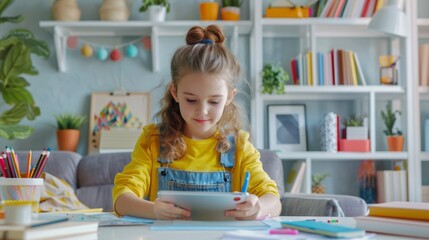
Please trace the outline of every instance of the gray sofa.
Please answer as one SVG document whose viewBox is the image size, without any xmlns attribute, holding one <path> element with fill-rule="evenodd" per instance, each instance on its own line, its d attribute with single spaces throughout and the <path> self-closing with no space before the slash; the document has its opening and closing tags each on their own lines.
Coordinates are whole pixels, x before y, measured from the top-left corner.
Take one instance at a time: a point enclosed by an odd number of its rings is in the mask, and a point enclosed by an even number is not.
<svg viewBox="0 0 429 240">
<path fill-rule="evenodd" d="M 123 168 L 130 160 L 130 153 L 118 153 L 96 154 L 90 155 L 83 157 L 75 152 L 57 151 L 52 151 L 48 161 L 45 167 L 45 171 L 68 182 L 71 185 L 80 201 L 92 208 L 102 208 L 106 211 L 112 211 L 112 202 L 111 192 L 113 185 L 113 181 L 116 173 L 120 172 Z M 307 216 L 337 216 L 343 214 L 350 217 L 366 215 L 367 210 L 367 205 L 362 199 L 354 196 L 340 195 L 292 194 L 284 193 L 284 178 L 282 162 L 274 152 L 267 150 L 260 150 L 264 169 L 278 185 L 279 191 L 282 195 L 282 215 Z M 33 155 L 32 164 L 36 163 L 40 152 L 34 151 Z M 19 159 L 27 159 L 24 151 L 17 152 Z M 26 161 L 20 161 L 20 168 L 25 169 Z"/>
</svg>

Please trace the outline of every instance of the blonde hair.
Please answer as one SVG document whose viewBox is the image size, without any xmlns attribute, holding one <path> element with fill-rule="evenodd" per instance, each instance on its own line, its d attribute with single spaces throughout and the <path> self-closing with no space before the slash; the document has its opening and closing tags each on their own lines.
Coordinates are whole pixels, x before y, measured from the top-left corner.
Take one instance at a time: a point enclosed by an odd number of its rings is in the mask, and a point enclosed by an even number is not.
<svg viewBox="0 0 429 240">
<path fill-rule="evenodd" d="M 204 28 L 197 26 L 192 27 L 188 32 L 186 38 L 186 45 L 176 50 L 171 61 L 171 65 L 172 85 L 177 89 L 180 79 L 187 74 L 194 73 L 222 74 L 227 85 L 229 98 L 240 78 L 241 68 L 238 59 L 223 45 L 225 37 L 221 29 L 215 25 L 211 25 Z M 160 157 L 167 160 L 176 160 L 182 158 L 186 152 L 186 144 L 182 136 L 186 124 L 180 113 L 179 106 L 171 94 L 167 86 L 161 105 L 161 109 L 158 113 L 157 116 L 160 121 L 159 125 L 160 133 L 160 146 L 161 148 Z M 225 106 L 223 114 L 217 125 L 218 133 L 215 137 L 218 141 L 218 145 L 217 150 L 222 153 L 229 151 L 231 147 L 227 139 L 227 135 L 233 135 L 235 139 L 242 126 L 240 114 L 237 106 L 233 101 Z"/>
</svg>

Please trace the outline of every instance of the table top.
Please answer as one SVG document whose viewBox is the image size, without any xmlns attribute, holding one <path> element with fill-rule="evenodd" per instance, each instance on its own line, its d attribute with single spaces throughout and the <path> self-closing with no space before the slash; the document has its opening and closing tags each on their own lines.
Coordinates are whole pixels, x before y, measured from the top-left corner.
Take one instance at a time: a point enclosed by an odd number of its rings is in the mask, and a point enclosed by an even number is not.
<svg viewBox="0 0 429 240">
<path fill-rule="evenodd" d="M 163 240 L 167 239 L 182 240 L 198 239 L 199 240 L 220 240 L 226 230 L 194 230 L 190 231 L 180 230 L 151 230 L 149 225 L 143 225 L 141 226 L 123 226 L 103 227 L 99 227 L 98 234 L 98 239 L 109 240 L 150 240 Z M 352 218 L 345 217 L 343 218 L 317 217 L 316 220 L 321 221 L 326 221 L 334 219 L 338 220 L 338 224 L 351 227 L 356 227 L 356 221 Z M 412 239 L 414 238 L 396 236 L 381 234 L 376 234 L 375 236 L 369 239 L 379 239 L 384 240 L 391 239 L 395 240 L 404 239 Z M 281 220 L 300 220 L 309 219 L 309 217 L 281 217 Z M 259 230 L 251 230 L 255 232 Z M 333 238 L 325 238 L 329 240 Z M 284 239 L 290 239 L 289 237 Z"/>
</svg>

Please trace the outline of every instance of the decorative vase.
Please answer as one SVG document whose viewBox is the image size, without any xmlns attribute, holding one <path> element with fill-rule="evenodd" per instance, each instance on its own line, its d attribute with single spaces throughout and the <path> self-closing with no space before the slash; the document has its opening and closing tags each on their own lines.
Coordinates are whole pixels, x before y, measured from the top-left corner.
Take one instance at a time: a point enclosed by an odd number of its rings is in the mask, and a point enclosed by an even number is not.
<svg viewBox="0 0 429 240">
<path fill-rule="evenodd" d="M 80 132 L 80 131 L 76 129 L 63 129 L 57 131 L 57 136 L 58 150 L 69 151 L 76 152 L 79 140 Z"/>
<path fill-rule="evenodd" d="M 53 5 L 52 9 L 52 13 L 55 20 L 60 21 L 78 21 L 80 20 L 81 12 L 77 4 L 76 0 L 56 0 Z"/>
<path fill-rule="evenodd" d="M 240 7 L 236 7 L 233 6 L 229 7 L 225 7 L 221 8 L 221 19 L 223 20 L 232 21 L 236 21 L 240 20 Z"/>
<path fill-rule="evenodd" d="M 217 2 L 203 2 L 201 3 L 200 4 L 200 19 L 202 20 L 213 21 L 218 19 L 218 16 L 219 6 Z"/>
<path fill-rule="evenodd" d="M 126 21 L 129 19 L 130 13 L 127 3 L 125 0 L 103 0 L 103 2 L 100 7 L 99 11 L 100 19 L 104 21 Z"/>
<path fill-rule="evenodd" d="M 403 136 L 388 136 L 386 137 L 388 149 L 390 151 L 403 151 L 403 143 L 404 139 Z"/>
<path fill-rule="evenodd" d="M 151 5 L 148 10 L 149 10 L 149 20 L 155 22 L 163 22 L 165 21 L 166 13 L 166 7 L 161 5 Z"/>
</svg>

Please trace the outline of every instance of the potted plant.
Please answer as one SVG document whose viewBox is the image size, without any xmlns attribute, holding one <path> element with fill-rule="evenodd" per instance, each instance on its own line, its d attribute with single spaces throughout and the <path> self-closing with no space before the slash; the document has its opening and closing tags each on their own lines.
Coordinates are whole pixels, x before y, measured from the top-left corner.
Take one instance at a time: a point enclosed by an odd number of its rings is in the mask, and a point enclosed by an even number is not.
<svg viewBox="0 0 429 240">
<path fill-rule="evenodd" d="M 18 124 L 24 119 L 33 120 L 40 115 L 40 109 L 36 104 L 31 93 L 26 89 L 30 85 L 23 75 L 38 75 L 38 72 L 33 63 L 30 55 L 34 54 L 46 58 L 50 55 L 48 45 L 43 41 L 35 39 L 31 31 L 24 29 L 12 29 L 0 39 L 0 93 L 4 101 L 2 104 L 2 109 L 6 109 L 0 114 L 0 137 L 7 139 L 24 139 L 30 136 L 34 130 L 32 127 Z M 13 3 L 13 0 L 2 0 L 0 4 L 0 24 L 5 23 L 19 23 L 23 20 L 23 16 L 4 17 L 2 12 Z"/>
<path fill-rule="evenodd" d="M 346 139 L 368 139 L 368 129 L 364 124 L 364 117 L 360 116 L 351 116 L 344 121 L 344 125 L 346 126 Z"/>
<path fill-rule="evenodd" d="M 206 0 L 202 2 L 201 2 L 199 6 L 200 8 L 200 18 L 201 20 L 210 21 L 214 21 L 218 19 L 218 16 L 219 6 L 218 2 L 211 0 Z"/>
<path fill-rule="evenodd" d="M 396 114 L 401 115 L 401 111 L 397 110 L 393 111 L 391 103 L 386 104 L 386 111 L 381 110 L 381 116 L 386 128 L 383 132 L 385 133 L 387 142 L 388 150 L 391 151 L 402 151 L 403 149 L 403 140 L 402 131 L 398 128 L 394 129 L 395 123 L 397 118 Z"/>
<path fill-rule="evenodd" d="M 65 114 L 55 115 L 55 117 L 57 124 L 57 133 L 58 149 L 60 150 L 71 151 L 75 152 L 77 148 L 79 140 L 80 133 L 80 129 L 85 122 L 86 121 L 86 117 L 73 114 L 69 113 L 63 113 Z"/>
<path fill-rule="evenodd" d="M 325 173 L 321 174 L 313 174 L 312 177 L 312 193 L 323 194 L 326 192 L 326 188 L 325 187 L 322 183 L 323 180 L 329 176 L 329 174 Z"/>
<path fill-rule="evenodd" d="M 343 132 L 343 136 L 346 135 L 340 141 L 339 147 L 339 151 L 352 152 L 370 152 L 370 142 L 368 136 L 368 127 L 364 124 L 365 118 L 361 116 L 351 116 L 343 121 L 345 128 L 345 132 Z"/>
<path fill-rule="evenodd" d="M 272 94 L 273 92 L 277 94 L 284 94 L 285 92 L 285 87 L 286 83 L 289 79 L 289 76 L 287 72 L 279 65 L 269 64 L 265 64 L 263 69 L 262 72 L 262 86 L 261 93 L 265 93 Z"/>
<path fill-rule="evenodd" d="M 240 8 L 243 2 L 243 0 L 222 0 L 221 17 L 222 20 L 229 20 L 236 21 L 240 20 Z"/>
<path fill-rule="evenodd" d="M 170 9 L 170 3 L 166 0 L 142 0 L 143 4 L 138 11 L 143 12 L 149 10 L 149 17 L 150 21 L 161 22 L 165 21 L 166 12 L 167 13 L 169 13 Z"/>
</svg>

